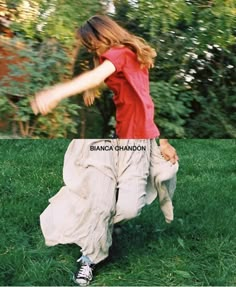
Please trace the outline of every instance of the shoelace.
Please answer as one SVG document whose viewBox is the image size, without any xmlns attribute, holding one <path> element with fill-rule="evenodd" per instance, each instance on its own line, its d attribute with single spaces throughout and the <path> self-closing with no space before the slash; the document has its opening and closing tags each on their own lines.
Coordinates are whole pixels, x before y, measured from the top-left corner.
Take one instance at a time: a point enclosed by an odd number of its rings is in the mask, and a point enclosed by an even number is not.
<svg viewBox="0 0 236 287">
<path fill-rule="evenodd" d="M 91 280 L 92 276 L 92 268 L 87 264 L 83 264 L 80 269 L 76 277 L 77 279 L 81 278 L 85 278 L 89 280 Z"/>
</svg>

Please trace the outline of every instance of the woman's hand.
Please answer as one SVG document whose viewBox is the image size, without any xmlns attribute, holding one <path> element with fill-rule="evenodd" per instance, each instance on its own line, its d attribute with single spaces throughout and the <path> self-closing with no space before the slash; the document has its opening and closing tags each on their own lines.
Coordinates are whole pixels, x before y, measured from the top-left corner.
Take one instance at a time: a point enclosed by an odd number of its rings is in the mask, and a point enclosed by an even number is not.
<svg viewBox="0 0 236 287">
<path fill-rule="evenodd" d="M 97 89 L 93 89 L 91 90 L 87 90 L 83 93 L 83 97 L 84 103 L 87 107 L 93 105 L 95 100 L 95 98 L 99 98 L 100 94 L 98 90 Z"/>
<path fill-rule="evenodd" d="M 179 160 L 179 158 L 175 149 L 168 141 L 167 139 L 161 139 L 159 140 L 160 146 L 160 150 L 163 157 L 168 161 L 169 161 L 174 164 Z"/>
<path fill-rule="evenodd" d="M 88 106 L 86 107 L 93 105 L 95 98 L 95 96 L 90 93 L 88 91 L 84 92 L 83 97 L 83 98 L 85 106 Z"/>
<path fill-rule="evenodd" d="M 42 91 L 36 94 L 34 99 L 30 102 L 31 107 L 35 115 L 36 115 L 39 113 L 41 113 L 43 115 L 45 115 L 51 112 L 58 104 L 62 99 L 61 97 L 60 88 L 59 86 L 55 86 L 53 87 Z"/>
</svg>

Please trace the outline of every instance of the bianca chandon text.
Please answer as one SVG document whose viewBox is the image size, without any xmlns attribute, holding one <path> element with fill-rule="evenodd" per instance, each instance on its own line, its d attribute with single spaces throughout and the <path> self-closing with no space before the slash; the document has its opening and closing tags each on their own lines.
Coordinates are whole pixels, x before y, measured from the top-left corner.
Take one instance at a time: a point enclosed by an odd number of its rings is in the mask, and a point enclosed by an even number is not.
<svg viewBox="0 0 236 287">
<path fill-rule="evenodd" d="M 123 145 L 125 146 L 119 145 L 115 146 L 107 145 L 91 145 L 90 147 L 90 151 L 114 151 L 112 150 L 119 151 L 146 151 L 146 146 L 138 145 L 131 145 L 133 146 L 127 145 Z"/>
</svg>

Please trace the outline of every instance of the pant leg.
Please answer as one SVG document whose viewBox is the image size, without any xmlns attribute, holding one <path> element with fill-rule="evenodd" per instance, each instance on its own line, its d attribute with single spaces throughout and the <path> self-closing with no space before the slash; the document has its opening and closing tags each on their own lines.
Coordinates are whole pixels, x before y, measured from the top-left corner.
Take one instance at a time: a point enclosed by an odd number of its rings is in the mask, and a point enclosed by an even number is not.
<svg viewBox="0 0 236 287">
<path fill-rule="evenodd" d="M 114 218 L 114 223 L 118 223 L 118 222 L 131 219 L 139 215 L 146 202 L 146 190 L 147 178 L 149 173 L 150 155 L 150 140 L 120 140 L 120 145 L 124 145 L 129 146 L 139 145 L 145 147 L 145 151 L 119 151 L 118 172 L 118 198 L 116 206 L 116 214 Z"/>
<path fill-rule="evenodd" d="M 50 245 L 75 243 L 81 247 L 81 251 L 83 255 L 88 256 L 93 263 L 97 263 L 106 258 L 112 241 L 113 218 L 115 213 L 116 195 L 116 178 L 113 177 L 114 167 L 114 159 L 112 151 L 90 151 L 89 146 L 86 142 L 82 152 L 88 156 L 81 160 L 81 153 L 77 154 L 80 149 L 80 140 L 75 140 L 69 148 L 69 158 L 67 155 L 63 173 L 66 185 L 50 200 L 50 204 L 40 216 L 41 226 L 45 238 L 46 244 Z M 104 142 L 99 144 L 105 144 Z"/>
</svg>

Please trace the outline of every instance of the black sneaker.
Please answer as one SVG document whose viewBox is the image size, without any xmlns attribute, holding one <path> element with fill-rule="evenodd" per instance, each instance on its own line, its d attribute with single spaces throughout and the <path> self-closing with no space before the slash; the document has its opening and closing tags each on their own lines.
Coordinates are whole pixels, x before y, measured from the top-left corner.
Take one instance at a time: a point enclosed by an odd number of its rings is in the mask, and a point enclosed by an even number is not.
<svg viewBox="0 0 236 287">
<path fill-rule="evenodd" d="M 89 284 L 93 277 L 93 271 L 95 266 L 94 264 L 90 264 L 83 262 L 78 270 L 74 275 L 74 279 L 75 283 L 79 284 L 81 286 L 85 286 L 89 285 Z"/>
</svg>

